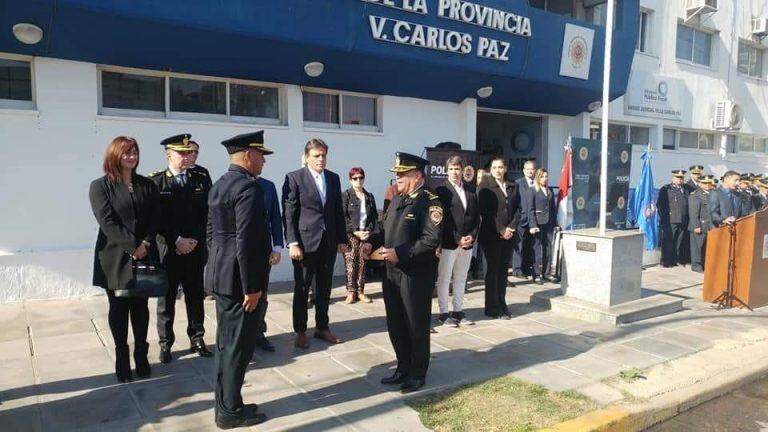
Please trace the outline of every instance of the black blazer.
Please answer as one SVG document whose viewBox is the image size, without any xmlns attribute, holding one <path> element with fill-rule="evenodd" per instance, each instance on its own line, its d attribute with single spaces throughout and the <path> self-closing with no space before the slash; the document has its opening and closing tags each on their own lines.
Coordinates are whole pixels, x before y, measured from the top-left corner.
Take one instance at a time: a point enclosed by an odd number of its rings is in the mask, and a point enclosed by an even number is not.
<svg viewBox="0 0 768 432">
<path fill-rule="evenodd" d="M 528 202 L 526 206 L 528 213 L 528 228 L 536 228 L 542 226 L 554 226 L 556 223 L 556 213 L 555 196 L 552 190 L 547 189 L 548 195 L 544 194 L 543 190 L 537 191 L 532 187 L 526 195 Z"/>
<path fill-rule="evenodd" d="M 465 209 L 462 204 L 461 200 L 455 187 L 451 184 L 448 179 L 444 184 L 437 187 L 436 192 L 439 198 L 444 211 L 441 245 L 443 249 L 456 249 L 461 237 L 469 235 L 476 239 L 480 223 L 480 217 L 477 196 L 475 192 L 468 187 L 466 183 L 463 184 L 467 205 Z"/>
<path fill-rule="evenodd" d="M 205 291 L 236 297 L 263 291 L 267 288 L 268 279 L 269 257 L 271 250 L 264 195 L 258 181 L 245 169 L 236 165 L 230 165 L 229 169 L 213 186 L 210 192 L 208 202 L 209 213 L 206 233 L 209 250 L 205 274 Z"/>
<path fill-rule="evenodd" d="M 505 196 L 495 179 L 491 178 L 481 184 L 478 194 L 478 198 L 481 216 L 480 235 L 481 241 L 500 240 L 499 233 L 506 228 L 517 229 L 520 222 L 520 203 L 516 185 L 513 183 L 504 182 L 507 195 Z"/>
<path fill-rule="evenodd" d="M 519 201 L 521 206 L 520 229 L 524 230 L 529 227 L 528 218 L 528 210 L 527 206 L 529 202 L 527 195 L 532 189 L 528 184 L 527 179 L 524 175 L 523 177 L 516 179 L 515 182 Z"/>
<path fill-rule="evenodd" d="M 339 176 L 328 170 L 324 170 L 326 189 L 326 201 L 324 206 L 314 180 L 307 167 L 286 174 L 282 190 L 283 220 L 287 245 L 297 243 L 306 252 L 314 252 L 319 249 L 323 233 L 322 227 L 324 226 L 328 241 L 328 248 L 335 250 L 337 244 L 347 244 L 346 227 L 342 207 L 341 193 Z"/>
<path fill-rule="evenodd" d="M 360 201 L 352 187 L 342 193 L 342 206 L 345 222 L 347 235 L 350 236 L 356 231 L 360 231 L 359 227 L 361 214 Z M 365 198 L 366 221 L 364 230 L 371 232 L 376 228 L 378 219 L 378 213 L 375 202 L 374 196 L 369 192 L 363 189 Z"/>
<path fill-rule="evenodd" d="M 143 240 L 153 243 L 158 230 L 157 223 L 159 219 L 159 196 L 157 188 L 153 182 L 144 176 L 136 175 L 133 179 L 134 194 L 129 193 L 127 186 L 123 183 L 113 183 L 105 176 L 95 180 L 90 184 L 89 197 L 93 213 L 99 226 L 94 256 L 93 285 L 112 290 L 127 289 L 127 285 L 133 280 L 132 261 L 130 255 Z"/>
<path fill-rule="evenodd" d="M 709 210 L 711 214 L 711 219 L 712 223 L 715 227 L 719 227 L 725 219 L 732 216 L 738 219 L 749 214 L 749 208 L 745 201 L 737 191 L 733 190 L 730 192 L 734 195 L 735 207 L 734 207 L 726 192 L 721 186 L 710 192 L 709 197 Z"/>
</svg>

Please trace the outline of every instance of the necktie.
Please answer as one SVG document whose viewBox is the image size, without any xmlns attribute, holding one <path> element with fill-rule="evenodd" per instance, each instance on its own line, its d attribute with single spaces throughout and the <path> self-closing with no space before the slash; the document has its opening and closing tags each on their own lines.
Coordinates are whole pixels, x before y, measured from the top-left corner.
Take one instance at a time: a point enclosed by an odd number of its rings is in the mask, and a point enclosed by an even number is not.
<svg viewBox="0 0 768 432">
<path fill-rule="evenodd" d="M 176 182 L 179 186 L 183 187 L 186 183 L 186 176 L 184 173 L 180 173 L 175 176 Z"/>
</svg>

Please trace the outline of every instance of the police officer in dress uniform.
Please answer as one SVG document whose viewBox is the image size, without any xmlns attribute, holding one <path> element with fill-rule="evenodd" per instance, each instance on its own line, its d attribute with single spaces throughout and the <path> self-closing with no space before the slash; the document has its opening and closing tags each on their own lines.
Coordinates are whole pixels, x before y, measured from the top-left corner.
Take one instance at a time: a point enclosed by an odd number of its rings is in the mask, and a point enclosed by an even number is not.
<svg viewBox="0 0 768 432">
<path fill-rule="evenodd" d="M 197 159 L 199 155 L 199 145 L 195 140 L 190 140 L 189 143 L 192 148 L 189 158 L 189 166 L 188 170 L 196 172 L 202 175 L 208 179 L 209 189 L 212 185 L 212 180 L 209 172 L 206 168 L 202 166 L 197 164 Z"/>
<path fill-rule="evenodd" d="M 370 238 L 370 242 L 363 245 L 361 250 L 364 257 L 368 257 L 373 249 L 383 245 L 384 249 L 377 251 L 386 262 L 386 276 L 383 281 L 383 291 L 388 331 L 397 359 L 397 367 L 393 375 L 382 379 L 382 384 L 399 384 L 403 393 L 416 391 L 424 385 L 430 357 L 430 328 L 431 294 L 436 282 L 438 261 L 435 253 L 440 243 L 443 209 L 437 195 L 426 189 L 424 169 L 428 161 L 415 155 L 399 152 L 396 156 L 394 167 L 390 170 L 396 174 L 398 192 Z"/>
<path fill-rule="evenodd" d="M 699 181 L 699 188 L 688 196 L 689 214 L 689 222 L 691 257 L 691 270 L 700 273 L 704 271 L 704 267 L 706 254 L 706 240 L 707 232 L 713 228 L 709 206 L 709 193 L 714 187 L 714 176 L 710 175 L 703 175 Z"/>
<path fill-rule="evenodd" d="M 230 156 L 229 170 L 212 187 L 208 200 L 209 212 L 207 231 L 209 250 L 205 282 L 207 288 L 215 296 L 218 327 L 215 352 L 215 420 L 218 427 L 225 429 L 254 425 L 266 421 L 266 415 L 257 412 L 256 404 L 243 405 L 241 393 L 246 368 L 256 346 L 259 328 L 259 308 L 263 308 L 261 296 L 267 287 L 270 247 L 264 196 L 263 192 L 256 178 L 261 172 L 265 162 L 264 155 L 274 153 L 264 145 L 263 131 L 235 136 L 222 142 Z"/>
<path fill-rule="evenodd" d="M 162 140 L 169 163 L 168 168 L 151 173 L 149 178 L 157 185 L 160 195 L 161 220 L 159 232 L 165 251 L 163 260 L 168 275 L 169 289 L 165 296 L 158 299 L 157 308 L 157 329 L 159 337 L 160 352 L 159 359 L 162 364 L 172 361 L 171 349 L 175 339 L 173 327 L 177 294 L 179 283 L 183 288 L 188 321 L 187 334 L 191 342 L 191 351 L 203 357 L 209 357 L 213 354 L 208 350 L 204 342 L 203 275 L 206 257 L 205 234 L 208 210 L 207 201 L 210 188 L 210 181 L 208 177 L 197 172 L 188 170 L 190 156 L 193 149 L 189 134 L 180 134 Z"/>
<path fill-rule="evenodd" d="M 684 250 L 689 248 L 689 243 L 687 238 L 688 218 L 688 205 L 687 192 L 683 185 L 686 170 L 673 170 L 671 183 L 663 186 L 659 191 L 657 202 L 657 207 L 660 220 L 662 251 L 661 262 L 663 267 L 672 267 L 678 264 L 684 264 L 686 254 Z"/>
<path fill-rule="evenodd" d="M 746 209 L 747 213 L 744 216 L 754 213 L 754 202 L 753 198 L 754 192 L 752 183 L 752 179 L 754 174 L 749 173 L 745 173 L 740 175 L 737 191 L 738 196 L 742 203 L 742 207 Z"/>
<path fill-rule="evenodd" d="M 699 187 L 699 183 L 705 168 L 701 165 L 693 165 L 689 167 L 690 178 L 685 184 L 689 194 L 695 192 Z"/>
</svg>

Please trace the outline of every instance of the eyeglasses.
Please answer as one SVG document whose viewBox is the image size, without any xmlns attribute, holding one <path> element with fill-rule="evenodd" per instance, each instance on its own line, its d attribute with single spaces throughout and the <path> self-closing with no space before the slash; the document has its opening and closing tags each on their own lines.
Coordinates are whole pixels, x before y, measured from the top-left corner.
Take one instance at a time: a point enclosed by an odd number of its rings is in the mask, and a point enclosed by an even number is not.
<svg viewBox="0 0 768 432">
<path fill-rule="evenodd" d="M 360 181 L 364 180 L 364 177 L 358 176 L 357 177 L 353 177 L 350 179 L 356 181 Z"/>
</svg>

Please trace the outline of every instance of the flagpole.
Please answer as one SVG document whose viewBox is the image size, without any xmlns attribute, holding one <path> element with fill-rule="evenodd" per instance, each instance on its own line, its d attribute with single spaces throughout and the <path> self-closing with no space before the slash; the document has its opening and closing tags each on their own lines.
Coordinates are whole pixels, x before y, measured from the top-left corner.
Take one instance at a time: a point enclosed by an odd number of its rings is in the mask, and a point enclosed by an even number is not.
<svg viewBox="0 0 768 432">
<path fill-rule="evenodd" d="M 601 145 L 600 209 L 599 232 L 601 236 L 606 236 L 607 220 L 607 200 L 608 178 L 607 170 L 608 168 L 608 122 L 611 58 L 613 26 L 614 16 L 614 0 L 607 0 L 607 12 L 605 30 L 605 44 L 603 76 L 602 112 Z"/>
</svg>

